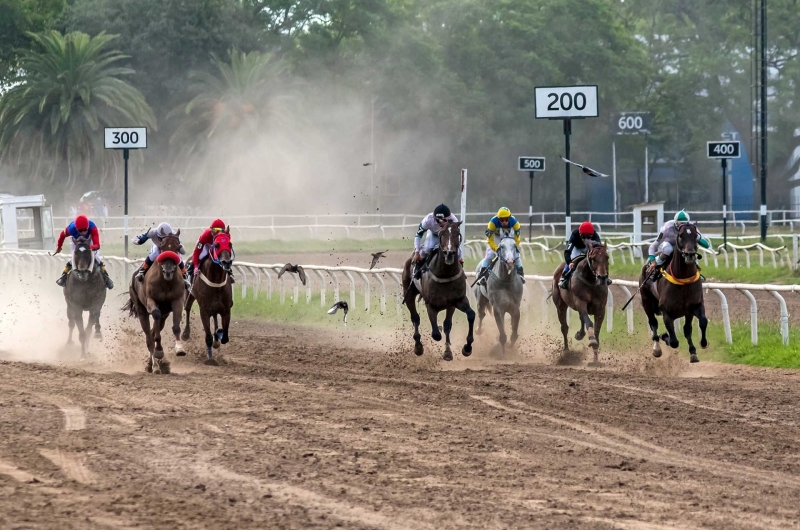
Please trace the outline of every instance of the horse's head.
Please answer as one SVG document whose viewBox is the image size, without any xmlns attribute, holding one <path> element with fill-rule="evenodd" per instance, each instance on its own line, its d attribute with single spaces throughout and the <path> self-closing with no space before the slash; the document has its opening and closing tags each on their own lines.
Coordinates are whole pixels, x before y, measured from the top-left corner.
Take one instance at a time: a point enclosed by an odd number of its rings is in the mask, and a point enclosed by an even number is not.
<svg viewBox="0 0 800 530">
<path fill-rule="evenodd" d="M 518 256 L 519 251 L 518 250 L 515 241 L 513 237 L 503 237 L 499 243 L 497 252 L 498 260 L 506 267 L 506 271 L 509 272 L 513 271 L 515 262 Z"/>
<path fill-rule="evenodd" d="M 682 223 L 678 229 L 678 233 L 676 241 L 677 250 L 679 251 L 686 264 L 696 263 L 697 257 L 698 235 L 696 227 L 696 223 Z"/>
<path fill-rule="evenodd" d="M 605 243 L 601 244 L 590 242 L 586 259 L 587 261 L 587 265 L 595 276 L 597 285 L 605 285 L 609 275 L 609 260 Z"/>
<path fill-rule="evenodd" d="M 231 268 L 235 257 L 235 253 L 233 249 L 230 234 L 230 225 L 225 230 L 218 233 L 214 237 L 211 252 L 211 257 L 212 261 L 220 266 L 226 273 L 231 273 Z"/>
<path fill-rule="evenodd" d="M 93 270 L 94 262 L 94 256 L 90 246 L 90 238 L 85 238 L 81 237 L 76 240 L 76 245 L 74 255 L 73 270 L 72 272 L 79 281 L 86 281 Z"/>
<path fill-rule="evenodd" d="M 444 255 L 446 265 L 452 265 L 458 256 L 458 252 L 462 238 L 460 231 L 461 220 L 458 222 L 449 222 L 444 225 L 439 233 L 439 249 Z"/>
<path fill-rule="evenodd" d="M 181 248 L 180 235 L 180 228 L 175 233 L 169 234 L 165 236 L 161 239 L 161 251 L 169 251 L 179 253 Z"/>
<path fill-rule="evenodd" d="M 169 250 L 162 250 L 157 259 L 157 261 L 161 267 L 161 274 L 163 279 L 168 282 L 171 282 L 175 276 L 181 259 L 177 252 Z"/>
</svg>

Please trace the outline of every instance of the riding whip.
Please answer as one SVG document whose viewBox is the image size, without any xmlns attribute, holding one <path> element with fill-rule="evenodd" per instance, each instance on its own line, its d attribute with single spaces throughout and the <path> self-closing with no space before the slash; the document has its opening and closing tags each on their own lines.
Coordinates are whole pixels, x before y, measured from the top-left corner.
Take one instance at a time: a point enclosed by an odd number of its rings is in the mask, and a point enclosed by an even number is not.
<svg viewBox="0 0 800 530">
<path fill-rule="evenodd" d="M 640 291 L 645 284 L 646 283 L 652 279 L 655 273 L 651 273 L 642 283 L 639 287 L 628 300 L 624 305 L 622 308 L 623 312 L 627 307 L 633 300 Z"/>
</svg>

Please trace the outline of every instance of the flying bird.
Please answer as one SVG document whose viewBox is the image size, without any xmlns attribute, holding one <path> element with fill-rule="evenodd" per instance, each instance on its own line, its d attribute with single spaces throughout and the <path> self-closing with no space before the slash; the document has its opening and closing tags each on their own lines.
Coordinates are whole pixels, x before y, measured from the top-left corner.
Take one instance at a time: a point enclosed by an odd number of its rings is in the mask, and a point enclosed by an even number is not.
<svg viewBox="0 0 800 530">
<path fill-rule="evenodd" d="M 307 277 L 302 266 L 300 265 L 293 265 L 287 262 L 277 275 L 279 279 L 285 272 L 296 273 L 299 277 L 303 285 L 305 286 L 307 281 Z"/>
<path fill-rule="evenodd" d="M 343 309 L 344 316 L 343 320 L 346 325 L 347 322 L 348 304 L 344 301 L 338 301 L 326 312 L 331 315 L 336 314 L 339 309 Z"/>
<path fill-rule="evenodd" d="M 371 264 L 369 268 L 370 270 L 374 268 L 377 263 L 384 255 L 388 250 L 380 252 L 374 253 L 371 254 L 372 258 Z"/>
<path fill-rule="evenodd" d="M 580 168 L 586 174 L 592 177 L 609 177 L 609 175 L 600 172 L 588 167 L 571 161 L 567 159 L 560 155 L 560 157 L 563 161 L 567 163 Z"/>
</svg>

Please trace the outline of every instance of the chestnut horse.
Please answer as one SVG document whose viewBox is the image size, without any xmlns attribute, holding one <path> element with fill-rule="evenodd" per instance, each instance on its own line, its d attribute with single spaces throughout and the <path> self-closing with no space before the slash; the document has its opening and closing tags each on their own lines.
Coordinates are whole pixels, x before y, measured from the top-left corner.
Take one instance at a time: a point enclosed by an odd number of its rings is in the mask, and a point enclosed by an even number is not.
<svg viewBox="0 0 800 530">
<path fill-rule="evenodd" d="M 151 372 L 155 371 L 163 374 L 170 373 L 169 363 L 164 357 L 164 353 L 161 343 L 161 332 L 170 313 L 174 316 L 172 330 L 176 340 L 175 347 L 177 356 L 187 355 L 180 340 L 180 326 L 186 292 L 184 281 L 178 267 L 180 261 L 179 250 L 181 246 L 179 238 L 180 229 L 174 234 L 167 235 L 162 239 L 161 252 L 156 261 L 147 271 L 143 282 L 135 280 L 135 272 L 130 282 L 129 299 L 123 308 L 139 318 L 142 329 L 145 335 L 149 353 L 145 371 Z M 152 329 L 150 322 L 151 315 L 153 319 Z"/>
<path fill-rule="evenodd" d="M 220 343 L 225 344 L 229 342 L 228 332 L 233 304 L 233 289 L 229 276 L 235 255 L 231 242 L 230 231 L 230 225 L 225 230 L 215 235 L 209 257 L 201 265 L 198 277 L 192 278 L 192 288 L 187 298 L 185 307 L 186 317 L 186 324 L 181 338 L 187 341 L 190 337 L 190 316 L 193 303 L 196 299 L 199 309 L 200 317 L 205 333 L 205 338 L 207 358 L 204 364 L 213 365 L 218 364 L 212 355 L 212 348 L 219 348 Z M 210 321 L 213 317 L 215 327 L 213 336 L 210 327 Z M 191 261 L 187 266 L 192 272 L 194 267 Z M 218 325 L 218 315 L 222 321 L 222 329 Z"/>
</svg>

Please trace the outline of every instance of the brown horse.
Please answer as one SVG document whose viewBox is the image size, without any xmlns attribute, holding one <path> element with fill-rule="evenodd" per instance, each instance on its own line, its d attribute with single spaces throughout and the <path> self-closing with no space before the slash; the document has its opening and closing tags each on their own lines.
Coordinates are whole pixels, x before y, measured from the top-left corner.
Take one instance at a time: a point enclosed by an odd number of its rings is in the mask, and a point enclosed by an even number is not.
<svg viewBox="0 0 800 530">
<path fill-rule="evenodd" d="M 475 313 L 471 308 L 467 296 L 467 282 L 466 275 L 458 258 L 458 252 L 461 242 L 461 235 L 459 229 L 461 222 L 452 222 L 445 225 L 439 233 L 439 249 L 430 260 L 428 270 L 424 272 L 420 280 L 414 280 L 412 258 L 407 259 L 404 267 L 402 281 L 405 294 L 404 301 L 408 308 L 414 325 L 415 355 L 422 355 L 424 351 L 419 331 L 420 317 L 416 307 L 416 296 L 421 295 L 425 303 L 432 328 L 432 338 L 439 342 L 442 337 L 438 325 L 438 313 L 445 309 L 446 313 L 443 325 L 446 341 L 445 351 L 443 355 L 444 360 L 451 361 L 453 357 L 451 349 L 450 335 L 453 315 L 456 309 L 466 313 L 469 327 L 466 343 L 461 350 L 465 357 L 472 354 L 473 332 Z"/>
<path fill-rule="evenodd" d="M 135 273 L 130 282 L 129 299 L 123 309 L 138 317 L 145 336 L 149 354 L 145 370 L 151 372 L 156 371 L 164 374 L 169 373 L 169 362 L 165 359 L 161 341 L 161 332 L 170 313 L 174 316 L 172 329 L 176 342 L 176 355 L 181 356 L 186 354 L 180 339 L 180 326 L 186 291 L 184 281 L 178 269 L 180 258 L 178 252 L 181 246 L 179 238 L 180 230 L 175 233 L 165 236 L 162 241 L 161 252 L 156 262 L 148 269 L 143 282 L 135 280 Z M 150 315 L 153 319 L 152 330 L 150 323 Z"/>
<path fill-rule="evenodd" d="M 186 324 L 181 338 L 187 341 L 190 337 L 190 316 L 193 302 L 197 300 L 201 320 L 205 333 L 205 341 L 207 348 L 207 357 L 205 364 L 214 365 L 218 364 L 212 355 L 212 348 L 219 348 L 221 343 L 226 345 L 229 341 L 228 331 L 233 303 L 233 289 L 229 277 L 235 256 L 231 243 L 229 225 L 224 231 L 219 233 L 214 237 L 210 254 L 206 260 L 201 264 L 199 276 L 192 279 L 192 288 L 188 296 L 185 307 L 186 317 Z M 210 326 L 210 321 L 213 317 L 215 329 L 212 336 Z M 218 325 L 218 315 L 222 321 L 222 329 Z M 191 262 L 187 265 L 189 270 L 194 271 Z"/>
<path fill-rule="evenodd" d="M 705 315 L 703 289 L 697 264 L 697 247 L 698 235 L 695 224 L 685 223 L 679 228 L 675 248 L 668 264 L 661 277 L 655 281 L 646 281 L 647 275 L 645 266 L 640 277 L 642 307 L 647 315 L 653 342 L 653 357 L 660 357 L 662 352 L 659 340 L 669 344 L 672 349 L 680 347 L 674 328 L 674 319 L 685 317 L 683 331 L 689 345 L 690 359 L 692 363 L 699 362 L 696 349 L 692 341 L 692 324 L 694 316 L 698 318 L 701 335 L 700 346 L 705 349 L 708 345 L 706 334 L 708 320 Z M 667 332 L 659 337 L 657 314 L 662 316 Z"/>
<path fill-rule="evenodd" d="M 577 263 L 576 268 L 570 278 L 568 289 L 560 289 L 559 284 L 565 264 L 560 264 L 553 275 L 552 296 L 556 306 L 564 342 L 564 351 L 568 352 L 568 334 L 569 328 L 566 309 L 570 308 L 578 312 L 582 326 L 575 336 L 575 340 L 582 340 L 588 330 L 589 340 L 589 345 L 593 350 L 593 364 L 597 364 L 598 360 L 599 337 L 605 315 L 608 292 L 607 282 L 609 271 L 609 261 L 605 244 L 601 245 L 589 241 L 587 256 Z M 595 323 L 591 320 L 590 315 L 595 317 Z"/>
</svg>

